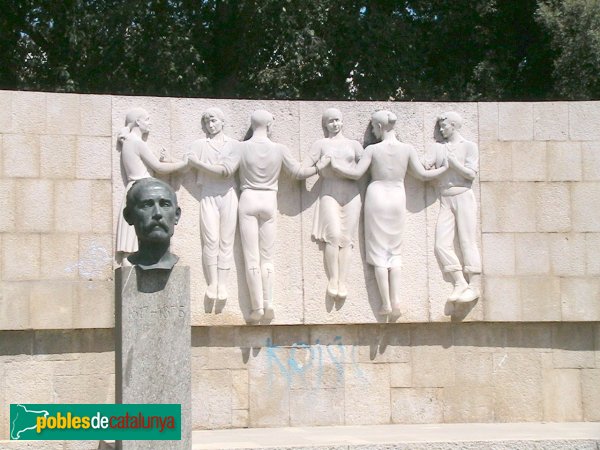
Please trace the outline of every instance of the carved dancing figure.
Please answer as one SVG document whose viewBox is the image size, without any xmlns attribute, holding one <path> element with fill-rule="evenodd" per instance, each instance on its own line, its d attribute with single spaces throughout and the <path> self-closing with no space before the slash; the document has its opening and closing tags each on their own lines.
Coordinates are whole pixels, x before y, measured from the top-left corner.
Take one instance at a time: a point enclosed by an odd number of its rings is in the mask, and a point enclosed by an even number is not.
<svg viewBox="0 0 600 450">
<path fill-rule="evenodd" d="M 188 161 L 166 162 L 161 162 L 149 148 L 146 142 L 150 131 L 150 117 L 146 110 L 139 108 L 133 108 L 126 113 L 125 125 L 118 135 L 117 148 L 121 153 L 121 172 L 126 188 L 121 207 L 121 212 L 126 205 L 127 193 L 135 181 L 146 178 L 152 177 L 154 173 L 165 175 L 178 171 L 186 167 Z M 118 217 L 116 237 L 116 246 L 117 262 L 127 266 L 127 256 L 138 250 L 138 243 L 135 232 L 134 227 L 128 224 L 122 214 Z"/>
<path fill-rule="evenodd" d="M 333 170 L 352 179 L 359 179 L 370 168 L 371 179 L 366 192 L 364 217 L 366 258 L 368 263 L 374 267 L 376 279 L 382 300 L 382 304 L 379 315 L 400 314 L 401 271 L 403 234 L 406 216 L 406 200 L 404 180 L 408 171 L 414 176 L 422 180 L 435 178 L 447 170 L 447 165 L 427 171 L 423 167 L 413 146 L 400 142 L 395 135 L 394 129 L 397 119 L 394 113 L 382 110 L 374 113 L 371 120 L 372 132 L 380 142 L 367 147 L 360 161 L 352 168 L 332 160 L 331 165 Z"/>
<path fill-rule="evenodd" d="M 209 108 L 202 114 L 202 126 L 207 138 L 195 140 L 192 144 L 189 159 L 190 166 L 197 169 L 197 183 L 203 186 L 200 199 L 200 232 L 202 244 L 202 259 L 207 282 L 206 297 L 212 300 L 227 300 L 227 281 L 233 258 L 233 246 L 237 221 L 238 199 L 236 191 L 236 182 L 234 176 L 223 176 L 204 169 L 200 162 L 213 165 L 221 163 L 230 156 L 232 144 L 237 141 L 225 135 L 223 131 L 225 120 L 223 112 L 218 108 Z"/>
<path fill-rule="evenodd" d="M 449 170 L 439 179 L 438 192 L 440 200 L 440 209 L 436 226 L 435 243 L 435 251 L 444 271 L 451 276 L 454 286 L 448 300 L 458 302 L 470 302 L 476 300 L 480 294 L 473 282 L 481 272 L 481 261 L 477 243 L 476 223 L 477 219 L 477 205 L 472 185 L 478 171 L 479 152 L 476 144 L 465 139 L 459 132 L 462 124 L 462 117 L 457 112 L 447 112 L 438 117 L 437 121 L 443 142 L 434 145 L 425 160 L 425 168 L 439 167 L 444 160 L 448 160 Z M 455 233 L 458 233 L 458 239 L 463 259 L 462 265 L 454 249 Z"/>
<path fill-rule="evenodd" d="M 240 188 L 241 192 L 238 211 L 241 240 L 245 264 L 247 285 L 250 293 L 251 305 L 250 322 L 258 322 L 266 313 L 273 314 L 273 300 L 272 291 L 274 270 L 273 257 L 276 232 L 277 199 L 278 181 L 283 164 L 295 179 L 304 179 L 315 174 L 329 163 L 328 158 L 310 167 L 303 167 L 294 159 L 286 146 L 271 141 L 269 135 L 274 119 L 271 113 L 262 109 L 252 112 L 251 119 L 252 137 L 246 141 L 234 144 L 230 157 L 218 165 L 200 164 L 207 170 L 225 177 L 232 176 L 239 167 Z"/>
<path fill-rule="evenodd" d="M 318 201 L 315 210 L 312 235 L 316 240 L 325 242 L 325 263 L 328 279 L 327 294 L 333 298 L 345 299 L 348 295 L 346 284 L 347 275 L 354 235 L 357 229 L 361 210 L 361 200 L 357 182 L 340 171 L 335 171 L 327 167 L 318 173 L 323 179 Z M 322 114 L 322 126 L 325 137 L 315 142 L 312 147 L 309 154 L 310 160 L 314 164 L 321 159 L 326 158 L 336 162 L 338 167 L 351 167 L 360 157 L 363 151 L 362 145 L 357 141 L 346 138 L 342 132 L 343 125 L 341 112 L 334 108 L 329 108 Z"/>
</svg>

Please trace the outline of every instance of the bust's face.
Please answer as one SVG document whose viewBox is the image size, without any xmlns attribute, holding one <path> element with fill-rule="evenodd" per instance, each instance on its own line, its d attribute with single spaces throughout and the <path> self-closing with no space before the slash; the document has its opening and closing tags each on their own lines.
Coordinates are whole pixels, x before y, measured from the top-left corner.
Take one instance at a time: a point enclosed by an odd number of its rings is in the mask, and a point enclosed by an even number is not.
<svg viewBox="0 0 600 450">
<path fill-rule="evenodd" d="M 130 211 L 130 217 L 135 229 L 137 237 L 142 241 L 159 242 L 168 241 L 174 232 L 174 227 L 178 222 L 181 211 L 172 193 L 165 187 L 158 184 L 150 184 L 139 188 L 135 192 L 133 206 Z"/>
<path fill-rule="evenodd" d="M 215 116 L 211 115 L 203 120 L 207 131 L 209 135 L 213 136 L 217 134 L 222 131 L 224 124 L 222 120 Z"/>
<path fill-rule="evenodd" d="M 454 125 L 449 119 L 444 119 L 440 121 L 439 122 L 439 127 L 441 135 L 446 139 L 450 138 L 453 134 L 455 130 L 455 126 Z"/>
</svg>

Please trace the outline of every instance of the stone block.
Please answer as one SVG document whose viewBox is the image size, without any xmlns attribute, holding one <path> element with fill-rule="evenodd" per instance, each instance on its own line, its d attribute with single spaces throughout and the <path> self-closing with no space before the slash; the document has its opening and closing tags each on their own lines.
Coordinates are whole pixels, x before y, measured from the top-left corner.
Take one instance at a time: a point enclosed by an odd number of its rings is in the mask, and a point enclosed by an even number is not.
<svg viewBox="0 0 600 450">
<path fill-rule="evenodd" d="M 472 323 L 470 324 L 464 324 L 458 327 L 453 328 L 453 345 L 462 351 L 468 351 L 485 352 L 494 351 L 499 347 L 503 347 L 507 339 L 506 326 L 498 324 L 478 323 Z"/>
<path fill-rule="evenodd" d="M 480 147 L 480 164 L 479 177 L 480 181 L 510 181 L 513 179 L 512 156 L 512 143 L 500 141 L 482 141 Z"/>
<path fill-rule="evenodd" d="M 41 234 L 41 275 L 42 279 L 78 279 L 79 237 L 77 234 L 69 233 L 55 233 L 51 234 Z"/>
<path fill-rule="evenodd" d="M 18 133 L 44 134 L 46 131 L 46 94 L 41 92 L 32 92 L 22 91 L 20 92 L 14 92 L 12 98 L 12 118 L 13 122 L 12 127 L 13 132 Z"/>
<path fill-rule="evenodd" d="M 150 449 L 168 445 L 172 449 L 189 449 L 191 445 L 191 345 L 189 267 L 176 266 L 170 271 L 143 271 L 135 267 L 117 269 L 115 273 L 115 289 L 117 293 L 115 306 L 116 368 L 116 403 L 181 403 L 181 440 L 176 442 L 145 441 L 122 441 L 122 449 Z"/>
<path fill-rule="evenodd" d="M 0 215 L 0 232 L 11 232 L 15 231 L 16 223 L 16 188 L 17 180 L 9 179 L 0 179 L 0 207 L 4 213 Z"/>
<path fill-rule="evenodd" d="M 232 410 L 232 427 L 237 428 L 249 428 L 249 417 L 248 410 L 246 409 L 244 410 Z"/>
<path fill-rule="evenodd" d="M 556 233 L 549 235 L 550 253 L 551 269 L 554 275 L 561 276 L 584 276 L 586 269 L 586 240 L 585 235 L 581 233 L 561 234 Z"/>
<path fill-rule="evenodd" d="M 582 161 L 583 168 L 582 173 L 584 181 L 600 181 L 600 141 L 596 142 L 585 142 L 581 143 Z"/>
<path fill-rule="evenodd" d="M 500 422 L 541 421 L 543 417 L 542 375 L 540 355 L 530 352 L 515 353 L 499 352 L 494 354 L 494 366 L 492 378 L 494 393 L 494 420 Z"/>
<path fill-rule="evenodd" d="M 586 275 L 600 275 L 600 258 L 597 257 L 600 255 L 600 233 L 586 233 L 585 236 L 586 242 L 585 246 L 586 250 Z"/>
<path fill-rule="evenodd" d="M 592 278 L 561 278 L 560 284 L 561 288 L 562 319 L 565 321 L 600 321 L 600 280 L 596 277 Z"/>
<path fill-rule="evenodd" d="M 465 386 L 469 388 L 473 388 L 479 386 L 488 386 L 492 383 L 493 354 L 490 352 L 482 352 L 477 349 L 469 350 L 465 350 L 461 348 L 455 348 L 455 386 Z M 498 346 L 502 345 L 499 341 Z"/>
<path fill-rule="evenodd" d="M 543 371 L 544 416 L 544 421 L 551 422 L 558 422 L 579 421 L 583 421 L 582 400 L 581 371 L 574 369 L 552 369 Z"/>
<path fill-rule="evenodd" d="M 9 91 L 0 91 L 0 104 L 4 105 L 0 113 L 0 133 L 8 133 L 12 131 L 12 97 L 14 93 Z"/>
<path fill-rule="evenodd" d="M 482 236 L 482 249 L 483 269 L 487 275 L 515 275 L 515 239 L 513 233 L 484 233 Z"/>
<path fill-rule="evenodd" d="M 72 282 L 66 281 L 38 281 L 32 285 L 30 300 L 30 324 L 33 329 L 70 329 L 73 325 L 73 305 L 76 293 L 76 287 Z"/>
<path fill-rule="evenodd" d="M 12 178 L 13 177 L 38 177 L 40 172 L 39 145 L 39 137 L 35 135 L 8 134 L 3 136 L 2 146 L 3 154 L 3 171 L 4 177 Z"/>
<path fill-rule="evenodd" d="M 518 279 L 514 278 L 490 277 L 486 277 L 484 281 L 484 298 L 482 299 L 484 306 L 485 320 L 502 322 L 507 321 L 518 321 L 522 320 L 520 295 Z"/>
<path fill-rule="evenodd" d="M 390 385 L 392 388 L 397 387 L 412 387 L 412 366 L 408 363 L 394 363 L 390 365 Z"/>
<path fill-rule="evenodd" d="M 111 234 L 81 234 L 79 238 L 79 255 L 78 266 L 80 279 L 89 281 L 94 280 L 110 280 L 112 277 L 112 270 L 113 240 Z"/>
<path fill-rule="evenodd" d="M 499 140 L 512 141 L 532 141 L 534 136 L 533 129 L 533 105 L 530 103 L 521 103 L 503 102 L 498 104 L 499 112 Z"/>
<path fill-rule="evenodd" d="M 49 134 L 76 135 L 80 132 L 80 95 L 76 94 L 54 93 L 48 93 L 46 96 L 46 122 L 47 126 L 46 131 Z"/>
<path fill-rule="evenodd" d="M 515 235 L 516 261 L 516 272 L 520 275 L 541 275 L 550 273 L 550 259 L 549 238 L 548 234 L 538 233 L 521 233 Z"/>
<path fill-rule="evenodd" d="M 543 102 L 543 103 L 533 103 L 534 119 L 534 139 L 544 141 L 562 141 L 567 140 L 569 132 L 569 105 L 565 102 Z"/>
<path fill-rule="evenodd" d="M 21 330 L 30 328 L 29 300 L 31 288 L 31 284 L 27 282 L 13 282 L 3 281 L 1 286 L 0 297 L 0 330 Z"/>
<path fill-rule="evenodd" d="M 89 233 L 92 228 L 92 182 L 87 180 L 74 180 L 72 181 L 56 181 L 54 186 L 55 190 L 55 210 L 54 214 L 55 222 L 54 227 L 57 232 L 70 232 Z M 76 212 L 72 212 L 68 205 L 77 205 Z"/>
<path fill-rule="evenodd" d="M 42 178 L 48 178 L 71 179 L 75 177 L 76 153 L 76 145 L 77 139 L 75 136 L 55 135 L 43 135 L 39 137 L 40 141 L 40 174 Z"/>
<path fill-rule="evenodd" d="M 28 359 L 26 360 L 8 362 L 4 364 L 4 376 L 3 380 L 5 404 L 16 403 L 38 403 L 42 404 L 59 402 L 53 388 L 53 366 L 45 361 L 36 361 Z"/>
<path fill-rule="evenodd" d="M 232 409 L 236 410 L 239 409 L 248 409 L 248 374 L 247 370 L 231 370 L 232 386 Z"/>
<path fill-rule="evenodd" d="M 9 281 L 38 280 L 40 275 L 40 234 L 4 234 L 2 238 L 2 246 L 3 250 L 2 255 L 2 280 Z"/>
<path fill-rule="evenodd" d="M 277 326 L 272 331 L 272 341 L 274 345 L 283 346 L 290 346 L 295 344 L 308 343 L 310 342 L 310 332 L 311 328 L 300 326 Z"/>
<path fill-rule="evenodd" d="M 572 185 L 572 189 L 571 193 L 572 199 L 572 223 L 574 231 L 593 232 L 600 232 L 600 208 L 590 207 L 594 205 L 600 197 L 600 182 L 580 182 Z"/>
<path fill-rule="evenodd" d="M 377 327 L 364 327 L 359 330 L 359 341 L 362 347 L 358 350 L 359 362 L 391 363 L 408 362 L 410 359 L 410 335 L 408 329 L 399 329 L 391 327 L 375 328 Z"/>
<path fill-rule="evenodd" d="M 596 140 L 600 140 L 600 131 L 597 126 L 600 121 L 600 107 L 598 103 L 592 101 L 586 102 L 580 101 L 582 102 L 569 102 L 569 136 L 571 140 L 579 140 L 583 141 Z"/>
<path fill-rule="evenodd" d="M 80 98 L 80 127 L 82 135 L 91 136 L 111 136 L 111 96 L 105 95 L 82 95 Z"/>
<path fill-rule="evenodd" d="M 555 368 L 595 368 L 594 340 L 594 324 L 590 323 L 569 323 L 563 322 L 557 325 L 552 335 L 553 363 Z"/>
<path fill-rule="evenodd" d="M 559 278 L 546 276 L 534 276 L 532 277 L 522 277 L 520 280 L 520 291 L 522 307 L 522 320 L 531 322 L 550 321 L 561 321 L 561 282 Z"/>
<path fill-rule="evenodd" d="M 479 134 L 480 141 L 493 141 L 498 140 L 499 117 L 498 106 L 498 102 L 478 102 Z"/>
<path fill-rule="evenodd" d="M 582 178 L 582 157 L 581 144 L 578 142 L 550 142 L 547 147 L 548 167 L 548 181 L 580 181 Z"/>
<path fill-rule="evenodd" d="M 512 159 L 512 180 L 517 181 L 545 181 L 547 178 L 547 146 L 545 142 L 533 141 L 517 141 L 511 143 Z"/>
<path fill-rule="evenodd" d="M 319 389 L 309 390 L 297 389 L 290 392 L 290 424 L 292 427 L 305 426 L 329 426 L 344 425 L 344 389 Z"/>
<path fill-rule="evenodd" d="M 32 180 L 27 179 L 17 180 L 16 189 L 16 196 L 19 201 L 19 208 L 17 208 L 17 218 L 16 225 L 18 230 L 22 232 L 52 232 L 54 223 L 54 189 L 53 182 L 49 180 L 36 179 Z"/>
<path fill-rule="evenodd" d="M 588 421 L 600 421 L 600 369 L 586 369 L 581 371 L 581 385 L 583 405 L 583 420 Z"/>
<path fill-rule="evenodd" d="M 79 136 L 77 139 L 77 155 L 76 174 L 78 179 L 111 179 L 112 153 L 113 149 L 110 137 L 99 137 Z"/>
<path fill-rule="evenodd" d="M 192 409 L 193 423 L 192 425 L 194 429 L 202 428 L 207 429 L 224 428 L 228 428 L 232 426 L 232 399 L 231 370 L 201 370 L 192 372 Z"/>
<path fill-rule="evenodd" d="M 412 387 L 442 387 L 451 386 L 455 384 L 454 369 L 455 365 L 454 352 L 453 348 L 446 348 L 435 346 L 413 346 L 411 350 L 412 372 Z"/>
<path fill-rule="evenodd" d="M 90 375 L 76 374 L 64 375 L 56 376 L 53 381 L 53 385 L 57 396 L 57 401 L 61 403 L 72 403 L 76 404 L 87 403 L 105 403 L 110 402 L 110 398 L 109 377 L 104 374 L 94 374 Z"/>
<path fill-rule="evenodd" d="M 95 233 L 112 233 L 112 189 L 111 182 L 108 180 L 94 180 L 92 184 L 92 231 Z"/>
<path fill-rule="evenodd" d="M 536 227 L 535 206 L 535 183 L 522 183 L 487 182 L 481 184 L 481 200 L 482 232 L 526 232 L 535 231 Z"/>
<path fill-rule="evenodd" d="M 536 208 L 537 230 L 544 232 L 561 232 L 570 231 L 571 227 L 571 201 L 570 186 L 566 183 L 536 183 Z"/>
<path fill-rule="evenodd" d="M 392 388 L 391 393 L 392 423 L 404 423 L 408 424 L 421 423 L 441 423 L 444 421 L 443 412 L 443 396 L 442 389 L 436 388 Z"/>
<path fill-rule="evenodd" d="M 344 421 L 345 425 L 370 424 L 388 424 L 391 415 L 390 404 L 390 374 L 388 365 L 376 364 L 358 364 L 354 369 L 346 372 L 345 377 L 344 402 Z"/>
<path fill-rule="evenodd" d="M 77 300 L 73 306 L 73 322 L 74 328 L 80 329 L 89 328 L 114 328 L 114 283 L 111 281 L 95 281 L 93 282 L 83 282 L 77 283 Z"/>
<path fill-rule="evenodd" d="M 494 396 L 493 389 L 488 386 L 480 386 L 458 385 L 444 388 L 442 393 L 443 409 L 443 419 L 444 423 L 473 423 L 494 422 Z"/>
<path fill-rule="evenodd" d="M 246 366 L 243 355 L 243 349 L 236 347 L 210 347 L 208 350 L 208 360 L 207 369 L 244 369 Z"/>
<path fill-rule="evenodd" d="M 249 426 L 254 427 L 289 426 L 290 422 L 290 382 L 285 368 L 278 367 L 274 364 L 272 359 L 266 351 L 262 351 L 256 357 L 251 359 L 249 366 Z"/>
</svg>

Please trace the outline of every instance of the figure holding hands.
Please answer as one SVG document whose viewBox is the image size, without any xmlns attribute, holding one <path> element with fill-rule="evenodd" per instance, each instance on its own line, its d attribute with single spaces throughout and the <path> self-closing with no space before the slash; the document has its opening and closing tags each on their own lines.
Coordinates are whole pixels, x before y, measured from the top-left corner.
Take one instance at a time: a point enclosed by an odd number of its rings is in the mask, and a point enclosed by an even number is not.
<svg viewBox="0 0 600 450">
<path fill-rule="evenodd" d="M 407 171 L 419 179 L 426 180 L 432 179 L 444 173 L 448 168 L 447 163 L 436 169 L 426 171 L 421 164 L 415 149 L 410 145 L 400 142 L 395 135 L 394 128 L 397 118 L 393 112 L 381 110 L 374 113 L 371 120 L 372 132 L 380 142 L 367 147 L 360 161 L 351 168 L 334 160 L 331 164 L 333 170 L 351 179 L 359 179 L 370 168 L 371 180 L 366 191 L 364 218 L 366 259 L 369 264 L 373 266 L 382 301 L 379 315 L 400 314 L 402 246 L 403 234 L 406 216 L 406 199 L 404 181 Z"/>
<path fill-rule="evenodd" d="M 481 272 L 481 261 L 477 243 L 476 225 L 477 219 L 477 204 L 472 188 L 472 184 L 477 175 L 479 155 L 477 145 L 473 142 L 466 140 L 459 132 L 462 125 L 462 117 L 455 112 L 448 112 L 438 116 L 437 125 L 443 140 L 432 148 L 425 161 L 426 168 L 439 166 L 444 160 L 448 160 L 449 170 L 439 179 L 438 188 L 440 203 L 440 209 L 436 226 L 435 243 L 435 251 L 444 272 L 449 273 L 455 287 L 447 300 L 456 302 L 470 302 L 479 298 L 479 291 L 472 283 Z M 458 233 L 458 239 L 463 259 L 463 264 L 459 259 L 454 248 L 455 233 Z"/>
<path fill-rule="evenodd" d="M 237 141 L 225 135 L 223 130 L 225 119 L 223 112 L 218 108 L 209 108 L 202 114 L 202 126 L 207 138 L 193 141 L 189 155 L 189 165 L 197 171 L 197 183 L 202 186 L 200 201 L 200 232 L 202 244 L 202 260 L 207 283 L 206 297 L 211 300 L 217 300 L 225 301 L 227 297 L 227 281 L 233 258 L 233 247 L 237 222 L 238 199 L 236 191 L 236 184 L 234 176 L 225 176 L 206 169 L 205 164 L 213 165 L 223 163 L 230 155 L 232 144 Z"/>
<path fill-rule="evenodd" d="M 127 112 L 124 126 L 118 136 L 117 148 L 121 153 L 121 171 L 126 187 L 121 209 L 125 209 L 127 193 L 135 181 L 151 177 L 155 174 L 166 175 L 184 169 L 187 165 L 187 160 L 172 162 L 161 162 L 150 149 L 146 143 L 150 130 L 151 123 L 148 112 L 141 108 L 133 108 Z M 128 224 L 122 214 L 118 218 L 117 226 L 116 251 L 118 263 L 127 264 L 127 256 L 137 251 L 138 245 L 134 227 Z"/>
<path fill-rule="evenodd" d="M 358 185 L 355 178 L 349 177 L 342 171 L 336 171 L 326 166 L 319 174 L 322 178 L 322 185 L 315 211 L 312 234 L 315 239 L 325 243 L 325 265 L 328 278 L 327 295 L 333 298 L 345 299 L 348 295 L 346 284 L 354 235 L 357 229 L 362 205 Z M 349 139 L 344 136 L 342 130 L 343 124 L 341 112 L 333 107 L 323 111 L 322 120 L 322 126 L 325 137 L 314 143 L 309 154 L 310 161 L 314 164 L 321 160 L 330 161 L 341 168 L 354 166 L 363 152 L 362 146 L 358 141 Z"/>
</svg>

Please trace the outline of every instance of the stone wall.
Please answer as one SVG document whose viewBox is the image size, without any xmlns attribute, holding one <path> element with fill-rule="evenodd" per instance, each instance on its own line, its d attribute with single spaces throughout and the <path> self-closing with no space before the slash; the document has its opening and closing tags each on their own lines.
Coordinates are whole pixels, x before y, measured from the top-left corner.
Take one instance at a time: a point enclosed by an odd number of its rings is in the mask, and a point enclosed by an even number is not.
<svg viewBox="0 0 600 450">
<path fill-rule="evenodd" d="M 480 144 L 480 177 L 474 188 L 480 203 L 480 225 L 484 276 L 482 298 L 473 305 L 453 309 L 445 300 L 451 287 L 443 277 L 433 253 L 433 235 L 438 206 L 432 187 L 410 177 L 406 180 L 408 219 L 405 233 L 403 314 L 396 324 L 383 324 L 376 314 L 380 300 L 371 267 L 365 264 L 361 225 L 352 258 L 350 295 L 339 310 L 326 300 L 322 250 L 310 237 L 318 177 L 299 183 L 284 175 L 280 182 L 276 270 L 276 316 L 271 326 L 245 326 L 248 303 L 238 236 L 228 303 L 215 309 L 205 302 L 198 223 L 198 189 L 192 173 L 169 177 L 176 189 L 184 212 L 173 242 L 174 250 L 192 270 L 194 428 L 410 422 L 600 420 L 600 250 L 600 210 L 594 206 L 600 195 L 600 102 L 546 103 L 473 103 L 291 102 L 125 97 L 0 91 L 0 249 L 0 405 L 15 402 L 114 402 L 114 318 L 113 253 L 114 231 L 123 193 L 115 136 L 129 107 L 142 106 L 149 110 L 153 125 L 148 144 L 156 153 L 163 146 L 179 158 L 194 139 L 203 136 L 199 118 L 206 107 L 220 106 L 227 116 L 226 133 L 240 140 L 248 133 L 250 111 L 264 107 L 275 114 L 274 140 L 288 145 L 299 160 L 322 135 L 320 113 L 331 105 L 343 110 L 345 136 L 364 141 L 371 112 L 385 107 L 398 114 L 398 135 L 422 153 L 432 141 L 436 114 L 453 108 L 465 117 L 464 136 Z M 0 409 L 0 440 L 8 436 L 8 407 Z"/>
</svg>

